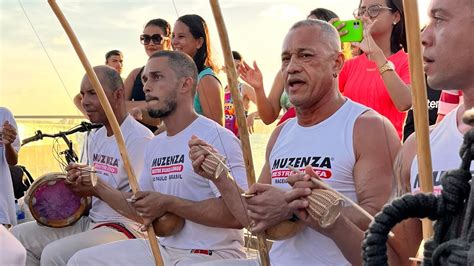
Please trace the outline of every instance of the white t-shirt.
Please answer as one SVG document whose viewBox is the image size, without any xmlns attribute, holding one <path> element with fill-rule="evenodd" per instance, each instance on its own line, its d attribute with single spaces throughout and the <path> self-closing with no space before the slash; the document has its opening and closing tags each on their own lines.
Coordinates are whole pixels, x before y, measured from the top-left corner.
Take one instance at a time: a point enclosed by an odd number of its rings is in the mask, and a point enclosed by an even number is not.
<svg viewBox="0 0 474 266">
<path fill-rule="evenodd" d="M 5 151 L 5 147 L 0 137 L 0 224 L 9 224 L 16 225 L 17 223 L 16 216 L 14 192 L 8 163 L 7 163 Z M 18 130 L 16 122 L 11 112 L 6 108 L 0 106 L 0 129 L 3 128 L 4 121 L 8 121 L 12 126 Z M 12 145 L 17 152 L 19 151 L 20 147 L 20 141 L 18 133 L 16 138 Z"/>
<path fill-rule="evenodd" d="M 430 140 L 430 144 L 432 164 L 433 192 L 435 195 L 439 195 L 442 191 L 441 178 L 448 170 L 459 169 L 461 162 L 459 152 L 463 142 L 463 136 L 457 126 L 456 118 L 459 107 L 458 107 L 453 110 L 431 131 L 429 136 Z M 420 192 L 420 187 L 418 171 L 418 159 L 416 155 L 412 162 L 410 173 L 410 182 L 411 192 L 415 194 Z M 471 164 L 471 172 L 474 171 L 474 164 Z"/>
<path fill-rule="evenodd" d="M 110 186 L 121 191 L 130 191 L 130 187 L 128 181 L 128 176 L 123 163 L 115 137 L 115 136 L 107 136 L 106 128 L 102 127 L 90 135 L 88 146 L 88 162 L 95 167 L 97 176 L 99 178 Z M 150 130 L 128 115 L 120 127 L 131 164 L 137 177 L 140 175 L 143 167 L 143 161 L 145 148 L 153 136 Z M 89 216 L 95 223 L 106 222 L 120 222 L 137 226 L 138 224 L 118 213 L 105 202 L 93 196 L 92 205 Z"/>
<path fill-rule="evenodd" d="M 202 201 L 207 199 L 220 197 L 220 193 L 212 181 L 200 176 L 194 172 L 189 155 L 189 148 L 188 143 L 192 135 L 199 137 L 211 145 L 227 158 L 227 164 L 237 184 L 243 189 L 247 189 L 246 174 L 239 140 L 229 131 L 208 118 L 200 116 L 183 130 L 174 136 L 169 136 L 165 133 L 157 136 L 151 141 L 146 150 L 145 161 L 145 166 L 139 181 L 141 190 L 155 191 L 194 201 Z M 161 245 L 182 249 L 204 249 L 208 250 L 231 249 L 243 249 L 243 230 L 209 227 L 186 220 L 183 229 L 178 233 L 172 236 L 159 238 Z"/>
<path fill-rule="evenodd" d="M 308 165 L 312 166 L 314 171 L 329 185 L 355 202 L 357 201 L 353 171 L 356 160 L 353 145 L 353 132 L 356 119 L 363 113 L 369 109 L 348 99 L 333 115 L 316 125 L 305 127 L 299 125 L 296 118 L 290 119 L 283 127 L 269 156 L 272 185 L 287 190 L 291 188 L 287 182 L 287 178 L 291 171 L 287 168 L 288 164 L 302 171 Z M 289 239 L 281 241 L 275 241 L 270 251 L 270 259 L 273 265 L 350 265 L 336 245 L 333 240 L 306 226 L 305 229 Z"/>
</svg>

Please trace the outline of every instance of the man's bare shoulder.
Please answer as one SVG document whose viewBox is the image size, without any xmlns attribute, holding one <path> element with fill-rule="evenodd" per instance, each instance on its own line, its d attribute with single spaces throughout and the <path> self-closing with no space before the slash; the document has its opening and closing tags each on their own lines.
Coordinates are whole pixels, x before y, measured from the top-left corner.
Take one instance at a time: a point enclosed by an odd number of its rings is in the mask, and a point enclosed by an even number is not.
<svg viewBox="0 0 474 266">
<path fill-rule="evenodd" d="M 404 193 L 410 192 L 410 175 L 411 169 L 414 159 L 417 154 L 417 143 L 416 134 L 414 133 L 407 138 L 398 154 L 397 153 L 396 161 L 394 167 L 394 171 L 398 177 L 401 186 L 399 189 Z M 430 133 L 437 126 L 434 125 L 429 128 Z"/>
<path fill-rule="evenodd" d="M 270 153 L 272 150 L 281 132 L 281 131 L 285 124 L 287 124 L 289 120 L 288 120 L 283 123 L 279 125 L 275 128 L 271 134 L 269 139 L 267 143 L 266 154 L 266 159 L 268 160 Z M 294 119 L 296 119 L 295 117 Z"/>
<path fill-rule="evenodd" d="M 415 132 L 408 137 L 404 143 L 400 152 L 401 153 L 403 153 L 404 157 L 410 162 L 410 166 L 411 166 L 411 162 L 416 155 L 417 151 L 416 152 L 417 146 L 417 141 Z M 429 135 L 437 126 L 437 124 L 436 124 L 429 127 Z"/>
<path fill-rule="evenodd" d="M 374 142 L 378 141 L 382 141 L 389 142 L 399 141 L 397 133 L 393 125 L 387 118 L 372 110 L 368 110 L 361 114 L 356 120 L 354 127 L 354 140 L 356 145 L 358 142 L 362 142 L 362 145 L 369 144 L 375 144 Z"/>
<path fill-rule="evenodd" d="M 358 117 L 356 121 L 356 125 L 361 123 L 365 125 L 366 126 L 371 126 L 371 127 L 375 126 L 382 125 L 382 123 L 389 121 L 389 120 L 375 111 L 371 109 L 368 109 L 368 110 L 364 112 Z"/>
</svg>

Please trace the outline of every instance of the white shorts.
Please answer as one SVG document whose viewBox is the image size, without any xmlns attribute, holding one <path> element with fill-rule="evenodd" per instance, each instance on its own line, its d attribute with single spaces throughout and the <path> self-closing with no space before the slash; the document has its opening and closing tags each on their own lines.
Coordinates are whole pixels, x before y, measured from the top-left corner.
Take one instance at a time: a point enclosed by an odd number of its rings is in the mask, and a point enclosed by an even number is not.
<svg viewBox="0 0 474 266">
<path fill-rule="evenodd" d="M 154 258 L 148 240 L 144 239 L 135 239 L 131 240 L 126 240 L 97 246 L 90 248 L 84 249 L 78 252 L 69 260 L 68 265 L 74 266 L 79 265 L 154 265 Z M 201 263 L 227 259 L 244 259 L 246 254 L 239 250 L 214 250 L 210 251 L 198 250 L 188 250 L 166 247 L 159 245 L 162 258 L 165 266 L 176 265 L 192 265 Z"/>
<path fill-rule="evenodd" d="M 16 226 L 12 228 L 12 234 L 20 241 L 27 251 L 27 256 L 26 265 L 65 265 L 70 258 L 74 254 L 79 250 L 102 244 L 121 240 L 128 239 L 126 235 L 110 227 L 103 227 L 92 229 L 99 224 L 93 223 L 89 217 L 87 217 L 83 217 L 74 224 L 63 228 L 54 228 L 38 225 L 36 221 L 24 223 Z M 140 236 L 140 233 L 130 228 L 136 236 Z"/>
<path fill-rule="evenodd" d="M 26 259 L 26 250 L 18 240 L 2 225 L 0 225 L 0 265 L 25 265 Z"/>
</svg>

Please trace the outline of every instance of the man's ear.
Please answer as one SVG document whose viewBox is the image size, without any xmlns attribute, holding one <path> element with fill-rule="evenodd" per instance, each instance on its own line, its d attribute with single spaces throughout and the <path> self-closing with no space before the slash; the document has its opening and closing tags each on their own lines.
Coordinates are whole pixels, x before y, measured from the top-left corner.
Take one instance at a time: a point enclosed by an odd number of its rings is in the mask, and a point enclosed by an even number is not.
<svg viewBox="0 0 474 266">
<path fill-rule="evenodd" d="M 120 100 L 124 98 L 124 88 L 122 88 L 124 87 L 120 88 L 114 91 L 114 96 L 115 100 Z"/>
<path fill-rule="evenodd" d="M 182 85 L 179 89 L 181 93 L 187 93 L 193 89 L 194 81 L 194 79 L 190 77 L 186 77 L 182 78 Z"/>
<path fill-rule="evenodd" d="M 343 67 L 345 60 L 345 56 L 343 52 L 342 51 L 337 53 L 339 54 L 335 60 L 334 73 L 339 74 L 341 71 Z"/>
<path fill-rule="evenodd" d="M 124 101 L 124 89 L 123 87 L 114 91 L 112 91 L 111 97 L 115 104 L 118 104 Z M 111 104 L 112 106 L 112 101 Z"/>
</svg>

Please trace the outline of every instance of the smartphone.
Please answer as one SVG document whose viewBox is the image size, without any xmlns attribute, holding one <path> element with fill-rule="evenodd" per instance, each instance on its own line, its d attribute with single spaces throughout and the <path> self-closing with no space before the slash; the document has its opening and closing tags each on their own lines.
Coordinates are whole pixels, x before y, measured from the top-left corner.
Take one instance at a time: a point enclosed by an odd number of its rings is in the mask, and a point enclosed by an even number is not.
<svg viewBox="0 0 474 266">
<path fill-rule="evenodd" d="M 336 27 L 342 23 L 345 23 L 345 26 L 341 29 L 338 31 L 346 30 L 347 34 L 340 36 L 341 42 L 361 42 L 363 39 L 363 25 L 361 20 L 348 20 L 346 21 L 337 21 L 332 24 Z"/>
</svg>

